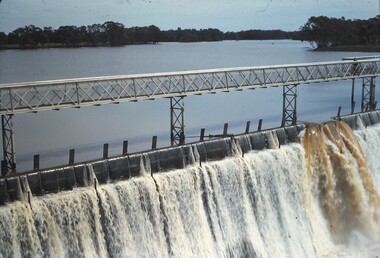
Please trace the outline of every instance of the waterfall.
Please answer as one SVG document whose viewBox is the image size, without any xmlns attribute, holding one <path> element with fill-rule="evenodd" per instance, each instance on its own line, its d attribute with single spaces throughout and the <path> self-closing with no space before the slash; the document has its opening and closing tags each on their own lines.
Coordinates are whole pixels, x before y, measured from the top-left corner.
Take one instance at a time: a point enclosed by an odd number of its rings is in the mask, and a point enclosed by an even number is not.
<svg viewBox="0 0 380 258">
<path fill-rule="evenodd" d="M 148 154 L 139 160 L 140 176 L 100 185 L 96 179 L 98 168 L 106 166 L 100 163 L 86 165 L 90 180 L 88 186 L 43 196 L 34 196 L 30 201 L 16 201 L 0 207 L 0 257 L 205 257 L 374 257 L 380 253 L 380 199 L 378 194 L 380 187 L 380 164 L 377 159 L 380 148 L 380 126 L 373 126 L 353 132 L 343 121 L 322 125 L 308 126 L 301 134 L 303 140 L 299 143 L 280 144 L 276 134 L 267 134 L 267 149 L 244 152 L 242 143 L 250 140 L 245 139 L 225 141 L 231 149 L 231 156 L 217 161 L 199 162 L 201 155 L 196 148 L 187 148 L 187 155 L 193 162 L 185 167 L 159 173 L 154 172 Z M 181 164 L 187 162 L 184 158 Z"/>
<path fill-rule="evenodd" d="M 380 172 L 373 170 L 375 174 L 371 174 L 366 162 L 366 158 L 358 139 L 349 127 L 343 121 L 321 125 L 311 126 L 305 131 L 303 141 L 306 153 L 307 165 L 307 187 L 306 198 L 312 230 L 318 232 L 314 235 L 319 236 L 324 235 L 319 231 L 323 230 L 329 233 L 334 243 L 349 244 L 355 244 L 359 242 L 370 243 L 375 243 L 379 241 L 380 217 L 380 200 L 373 176 Z M 363 131 L 358 133 L 358 137 L 362 134 L 361 141 L 364 147 L 368 144 L 365 138 L 369 132 Z M 322 223 L 314 217 L 323 213 Z M 379 133 L 376 139 L 380 144 Z"/>
</svg>

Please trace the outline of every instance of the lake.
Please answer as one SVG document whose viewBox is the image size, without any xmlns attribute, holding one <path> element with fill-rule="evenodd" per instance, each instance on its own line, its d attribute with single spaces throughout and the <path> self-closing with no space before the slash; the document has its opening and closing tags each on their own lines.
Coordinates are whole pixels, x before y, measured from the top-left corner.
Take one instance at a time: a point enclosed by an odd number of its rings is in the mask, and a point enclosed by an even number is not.
<svg viewBox="0 0 380 258">
<path fill-rule="evenodd" d="M 12 50 L 0 51 L 0 83 L 4 83 L 82 77 L 193 70 L 220 68 L 301 63 L 324 61 L 338 61 L 345 57 L 375 55 L 379 53 L 325 52 L 311 51 L 310 45 L 306 42 L 286 40 L 274 41 L 236 41 L 185 43 L 163 43 L 151 45 L 137 45 L 109 48 L 44 49 L 28 50 Z M 33 154 L 41 154 L 41 167 L 65 164 L 68 160 L 68 150 L 74 147 L 77 151 L 76 162 L 102 157 L 102 143 L 110 143 L 110 155 L 120 155 L 123 140 L 129 140 L 129 151 L 149 149 L 152 135 L 158 135 L 158 147 L 169 146 L 169 126 L 170 112 L 169 99 L 158 99 L 154 101 L 142 101 L 135 103 L 124 103 L 104 106 L 41 112 L 36 114 L 19 114 L 14 117 L 17 171 L 31 170 Z M 249 91 L 235 92 L 185 97 L 185 133 L 188 141 L 196 141 L 201 128 L 206 128 L 206 135 L 222 132 L 224 123 L 229 123 L 229 133 L 244 133 L 246 121 L 251 121 L 251 127 L 256 128 L 259 119 L 263 118 L 263 128 L 269 128 L 279 126 L 281 122 L 282 102 L 282 87 Z M 342 105 L 342 114 L 350 113 L 351 89 L 351 81 L 326 83 L 298 86 L 298 121 L 322 122 L 336 115 L 338 107 Z M 356 82 L 356 102 L 360 103 L 360 82 Z"/>
</svg>

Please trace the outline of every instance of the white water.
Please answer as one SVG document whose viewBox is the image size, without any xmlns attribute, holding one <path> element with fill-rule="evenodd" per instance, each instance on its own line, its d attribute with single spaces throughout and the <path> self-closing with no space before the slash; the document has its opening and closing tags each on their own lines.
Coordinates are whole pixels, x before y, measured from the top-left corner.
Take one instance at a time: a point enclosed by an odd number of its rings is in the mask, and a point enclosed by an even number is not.
<svg viewBox="0 0 380 258">
<path fill-rule="evenodd" d="M 364 224 L 347 233 L 350 241 L 335 241 L 330 228 L 330 224 L 320 203 L 320 191 L 313 176 L 309 177 L 306 150 L 301 143 L 279 147 L 273 143 L 273 149 L 245 154 L 244 159 L 238 150 L 236 156 L 219 161 L 160 174 L 149 175 L 149 167 L 145 167 L 145 176 L 114 184 L 98 186 L 97 191 L 90 187 L 32 199 L 31 206 L 26 202 L 16 202 L 0 208 L 0 256 L 6 257 L 194 257 L 375 257 L 380 254 L 380 240 L 376 234 L 369 238 Z M 380 165 L 378 161 L 380 146 L 380 125 L 357 131 L 378 193 L 380 192 Z M 374 225 L 379 228 L 379 220 L 374 219 Z M 350 163 L 353 170 L 358 166 Z M 373 210 L 361 211 L 372 214 Z M 362 192 L 364 200 L 368 193 Z M 341 204 L 342 200 L 335 200 Z"/>
</svg>

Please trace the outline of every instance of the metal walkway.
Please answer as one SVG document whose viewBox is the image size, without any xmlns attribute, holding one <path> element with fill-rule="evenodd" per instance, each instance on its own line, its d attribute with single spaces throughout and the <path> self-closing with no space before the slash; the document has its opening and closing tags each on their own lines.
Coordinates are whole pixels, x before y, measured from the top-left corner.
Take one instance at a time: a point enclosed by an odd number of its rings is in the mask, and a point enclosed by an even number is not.
<svg viewBox="0 0 380 258">
<path fill-rule="evenodd" d="M 184 97 L 191 95 L 199 95 L 207 93 L 214 93 L 283 86 L 283 99 L 282 126 L 293 125 L 297 123 L 297 85 L 352 79 L 352 96 L 351 101 L 352 113 L 355 107 L 354 96 L 355 79 L 362 79 L 362 112 L 376 109 L 375 90 L 375 78 L 380 75 L 380 56 L 370 57 L 348 58 L 343 61 L 310 63 L 302 64 L 219 69 L 134 75 L 99 77 L 4 84 L 0 84 L 0 113 L 2 117 L 3 157 L 1 165 L 3 175 L 16 172 L 16 154 L 14 140 L 13 116 L 19 113 L 36 112 L 46 110 L 58 110 L 66 108 L 77 108 L 85 106 L 106 104 L 160 98 L 170 98 L 170 106 L 171 114 L 170 125 L 171 145 L 180 145 L 185 143 Z M 38 159 L 34 166 L 38 168 Z"/>
<path fill-rule="evenodd" d="M 99 105 L 148 99 L 174 97 L 210 93 L 224 92 L 248 89 L 315 83 L 376 76 L 380 75 L 380 59 L 373 59 L 369 60 L 328 62 L 273 66 L 253 67 L 226 69 L 203 70 L 195 71 L 162 73 L 105 77 L 100 77 L 47 81 L 5 84 L 0 84 L 0 115 L 6 115 L 47 110 L 55 110 L 93 105 Z"/>
</svg>

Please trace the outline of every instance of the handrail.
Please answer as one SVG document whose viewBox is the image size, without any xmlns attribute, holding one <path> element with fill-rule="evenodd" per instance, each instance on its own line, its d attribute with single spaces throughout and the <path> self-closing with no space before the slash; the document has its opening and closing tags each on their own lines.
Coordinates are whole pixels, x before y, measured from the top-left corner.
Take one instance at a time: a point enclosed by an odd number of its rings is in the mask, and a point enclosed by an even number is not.
<svg viewBox="0 0 380 258">
<path fill-rule="evenodd" d="M 380 75 L 380 58 L 366 58 L 362 60 L 351 60 L 327 62 L 265 66 L 229 68 L 187 71 L 98 77 L 14 83 L 0 84 L 0 114 L 2 115 L 60 109 L 94 105 L 99 105 L 129 101 L 180 96 L 185 96 L 197 94 L 212 93 L 250 89 L 283 86 L 288 85 L 316 83 L 339 80 L 344 80 L 356 78 L 375 77 Z"/>
</svg>

